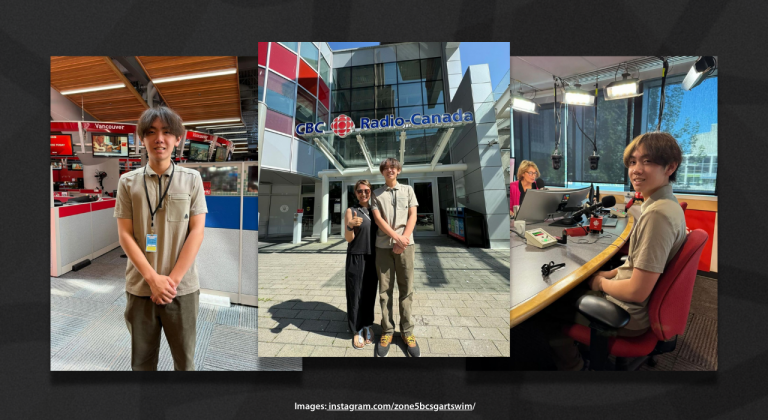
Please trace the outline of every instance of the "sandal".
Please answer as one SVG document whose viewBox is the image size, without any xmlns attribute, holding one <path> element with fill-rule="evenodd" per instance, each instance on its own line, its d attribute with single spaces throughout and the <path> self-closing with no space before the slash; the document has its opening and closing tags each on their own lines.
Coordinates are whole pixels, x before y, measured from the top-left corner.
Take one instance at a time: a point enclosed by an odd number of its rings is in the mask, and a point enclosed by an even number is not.
<svg viewBox="0 0 768 420">
<path fill-rule="evenodd" d="M 363 329 L 362 329 L 356 333 L 353 337 L 352 342 L 352 347 L 357 350 L 363 350 L 365 346 L 365 342 L 363 338 Z M 359 346 L 356 344 L 360 344 Z"/>
<path fill-rule="evenodd" d="M 367 346 L 373 344 L 373 338 L 374 338 L 372 330 L 372 326 L 367 326 L 363 328 L 365 342 L 365 346 Z"/>
</svg>

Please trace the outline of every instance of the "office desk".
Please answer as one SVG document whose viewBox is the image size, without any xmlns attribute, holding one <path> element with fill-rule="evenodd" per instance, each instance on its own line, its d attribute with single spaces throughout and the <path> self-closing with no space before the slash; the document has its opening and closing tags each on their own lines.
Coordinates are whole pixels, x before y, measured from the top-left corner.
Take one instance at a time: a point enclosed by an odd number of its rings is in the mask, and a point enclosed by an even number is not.
<svg viewBox="0 0 768 420">
<path fill-rule="evenodd" d="M 604 234 L 568 238 L 568 244 L 564 245 L 559 244 L 543 249 L 530 245 L 526 245 L 524 240 L 515 234 L 511 235 L 511 285 L 512 308 L 510 312 L 510 328 L 524 321 L 546 307 L 585 280 L 613 257 L 629 238 L 635 219 L 631 214 L 627 218 L 618 219 L 617 227 L 603 227 Z M 542 228 L 552 235 L 561 236 L 563 227 L 548 226 L 549 222 L 526 225 L 526 230 Z M 548 277 L 541 276 L 541 267 L 551 261 L 557 264 L 566 263 L 564 267 L 552 271 Z"/>
</svg>

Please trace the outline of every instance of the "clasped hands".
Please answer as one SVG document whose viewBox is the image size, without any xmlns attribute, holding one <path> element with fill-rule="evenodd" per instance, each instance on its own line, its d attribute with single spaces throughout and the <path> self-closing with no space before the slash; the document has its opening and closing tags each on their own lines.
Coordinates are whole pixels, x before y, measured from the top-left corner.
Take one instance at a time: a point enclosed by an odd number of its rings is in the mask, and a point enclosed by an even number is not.
<svg viewBox="0 0 768 420">
<path fill-rule="evenodd" d="M 171 277 L 163 275 L 155 274 L 148 282 L 152 293 L 150 298 L 152 302 L 158 305 L 165 305 L 170 303 L 175 298 L 177 291 L 176 292 L 177 284 Z"/>
<path fill-rule="evenodd" d="M 410 242 L 409 238 L 402 235 L 396 235 L 394 247 L 393 245 L 393 252 L 396 254 L 402 254 L 407 246 L 411 243 Z"/>
</svg>

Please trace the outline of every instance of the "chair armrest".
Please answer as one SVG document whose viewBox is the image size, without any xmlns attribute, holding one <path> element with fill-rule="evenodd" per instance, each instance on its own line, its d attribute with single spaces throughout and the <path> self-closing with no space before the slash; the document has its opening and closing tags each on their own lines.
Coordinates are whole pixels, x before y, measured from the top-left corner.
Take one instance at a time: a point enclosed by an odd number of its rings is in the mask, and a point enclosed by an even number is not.
<svg viewBox="0 0 768 420">
<path fill-rule="evenodd" d="M 630 316 L 626 310 L 605 299 L 596 296 L 588 295 L 584 295 L 579 298 L 576 303 L 576 309 L 592 322 L 605 325 L 605 326 L 616 329 L 624 327 L 630 321 Z"/>
</svg>

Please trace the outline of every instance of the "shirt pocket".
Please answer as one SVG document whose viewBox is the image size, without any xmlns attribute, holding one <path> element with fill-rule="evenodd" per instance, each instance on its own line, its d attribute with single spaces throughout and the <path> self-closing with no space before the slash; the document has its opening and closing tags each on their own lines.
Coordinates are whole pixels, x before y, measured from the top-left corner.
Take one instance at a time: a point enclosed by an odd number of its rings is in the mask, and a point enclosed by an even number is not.
<svg viewBox="0 0 768 420">
<path fill-rule="evenodd" d="M 397 209 L 400 210 L 404 210 L 408 208 L 408 203 L 409 201 L 407 196 L 398 196 L 396 201 Z"/>
<path fill-rule="evenodd" d="M 170 222 L 188 222 L 191 202 L 190 194 L 168 194 L 167 215 L 167 220 Z"/>
</svg>

